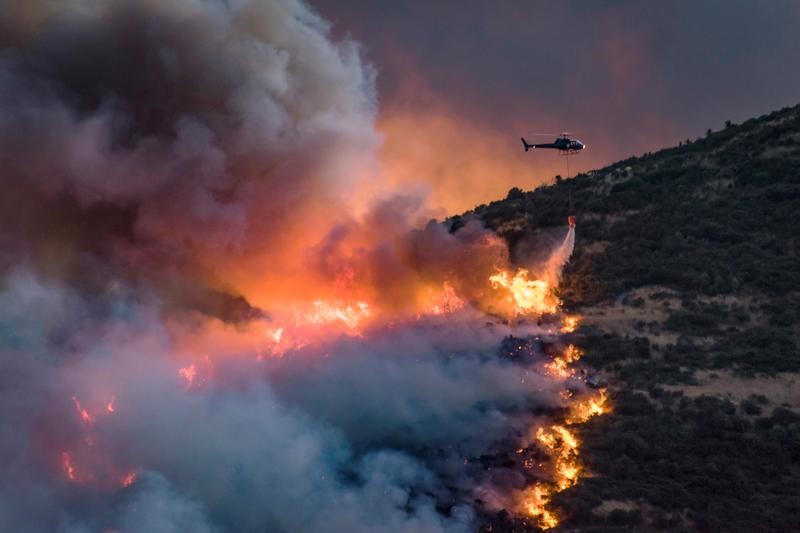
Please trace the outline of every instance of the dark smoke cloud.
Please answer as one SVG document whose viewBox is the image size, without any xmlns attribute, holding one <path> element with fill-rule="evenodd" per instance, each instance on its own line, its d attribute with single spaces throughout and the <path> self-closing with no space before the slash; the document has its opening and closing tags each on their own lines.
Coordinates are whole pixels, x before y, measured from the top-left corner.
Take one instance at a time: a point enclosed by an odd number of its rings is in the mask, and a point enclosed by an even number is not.
<svg viewBox="0 0 800 533">
<path fill-rule="evenodd" d="M 90 269 L 105 282 L 118 275 L 167 287 L 189 275 L 188 290 L 215 298 L 215 291 L 224 290 L 213 262 L 223 253 L 233 261 L 296 240 L 300 224 L 306 226 L 343 209 L 347 202 L 342 189 L 352 193 L 359 183 L 347 172 L 355 164 L 368 167 L 377 139 L 373 130 L 374 100 L 371 69 L 361 64 L 355 43 L 333 43 L 327 38 L 325 22 L 300 2 L 122 1 L 95 4 L 76 0 L 67 2 L 6 1 L 2 3 L 0 77 L 0 159 L 3 163 L 2 225 L 3 267 L 24 259 L 41 271 L 90 286 L 83 273 Z M 183 302 L 180 288 L 172 296 L 189 307 L 219 306 L 213 302 Z"/>
<path fill-rule="evenodd" d="M 350 268 L 362 273 L 367 294 L 387 308 L 412 308 L 414 286 L 450 281 L 464 298 L 480 306 L 488 272 L 509 259 L 500 239 L 471 221 L 456 233 L 435 222 L 411 231 L 426 209 L 417 195 L 387 195 L 371 210 L 361 202 L 382 185 L 370 181 L 376 153 L 374 76 L 351 41 L 332 42 L 325 22 L 301 1 L 117 0 L 108 2 L 21 0 L 0 2 L 0 359 L 0 531 L 470 531 L 476 523 L 472 503 L 478 490 L 503 478 L 508 487 L 521 488 L 521 475 L 501 469 L 490 478 L 473 459 L 523 435 L 539 413 L 559 406 L 555 386 L 528 368 L 496 357 L 495 348 L 508 329 L 485 325 L 485 316 L 468 308 L 455 318 L 379 323 L 362 339 L 338 338 L 262 361 L 252 344 L 205 342 L 220 330 L 234 338 L 267 326 L 272 309 L 259 309 L 265 293 L 300 290 L 289 281 L 333 278 Z M 197 378 L 189 386 L 180 375 L 191 361 Z M 250 282 L 264 278 L 268 286 L 259 293 Z"/>
</svg>

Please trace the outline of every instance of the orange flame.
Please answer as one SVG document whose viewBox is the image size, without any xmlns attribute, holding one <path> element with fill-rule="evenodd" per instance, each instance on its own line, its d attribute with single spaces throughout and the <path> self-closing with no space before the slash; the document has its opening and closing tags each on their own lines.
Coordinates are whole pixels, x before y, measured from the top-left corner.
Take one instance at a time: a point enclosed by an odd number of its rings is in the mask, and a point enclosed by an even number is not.
<svg viewBox="0 0 800 533">
<path fill-rule="evenodd" d="M 574 371 L 569 366 L 569 365 L 578 361 L 583 355 L 579 349 L 573 345 L 569 345 L 563 354 L 554 358 L 553 360 L 545 365 L 545 368 L 548 374 L 563 379 L 569 378 L 574 375 Z"/>
<path fill-rule="evenodd" d="M 556 515 L 548 509 L 548 505 L 552 497 L 552 489 L 548 486 L 542 483 L 537 483 L 523 492 L 523 509 L 526 514 L 536 520 L 537 526 L 541 529 L 550 529 L 558 525 L 559 521 Z"/>
<path fill-rule="evenodd" d="M 567 424 L 579 424 L 587 421 L 592 417 L 604 414 L 610 411 L 607 405 L 607 398 L 605 390 L 601 390 L 596 397 L 590 397 L 573 405 L 567 418 Z"/>
<path fill-rule="evenodd" d="M 577 328 L 580 322 L 580 317 L 572 315 L 574 316 L 565 316 L 562 324 L 561 331 L 564 333 L 573 333 Z"/>
<path fill-rule="evenodd" d="M 553 465 L 553 483 L 538 482 L 521 493 L 521 511 L 536 521 L 536 525 L 542 529 L 549 529 L 558 526 L 559 518 L 549 507 L 553 494 L 567 489 L 577 484 L 580 479 L 582 470 L 579 458 L 579 439 L 565 426 L 584 423 L 591 418 L 610 411 L 605 390 L 601 390 L 598 394 L 587 397 L 573 404 L 565 420 L 566 425 L 556 424 L 536 429 L 535 440 L 549 457 Z M 578 361 L 584 355 L 575 345 L 569 345 L 563 353 L 545 366 L 547 373 L 564 378 L 574 375 L 569 365 Z M 563 391 L 561 395 L 564 400 L 571 400 L 574 395 L 571 391 Z M 577 316 L 573 324 L 577 325 Z"/>
<path fill-rule="evenodd" d="M 528 279 L 528 269 L 519 269 L 513 277 L 509 271 L 501 271 L 489 278 L 494 289 L 505 289 L 509 294 L 509 299 L 513 307 L 514 313 L 518 315 L 556 313 L 561 302 L 555 296 L 551 287 L 547 281 L 536 279 Z"/>
</svg>

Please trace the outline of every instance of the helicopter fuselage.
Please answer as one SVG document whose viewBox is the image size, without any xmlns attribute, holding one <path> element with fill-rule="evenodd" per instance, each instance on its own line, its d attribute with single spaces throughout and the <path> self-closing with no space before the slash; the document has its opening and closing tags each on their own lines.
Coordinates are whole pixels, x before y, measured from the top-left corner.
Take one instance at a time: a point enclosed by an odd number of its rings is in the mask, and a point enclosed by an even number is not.
<svg viewBox="0 0 800 533">
<path fill-rule="evenodd" d="M 577 139 L 571 139 L 567 137 L 558 137 L 554 142 L 550 143 L 530 144 L 523 138 L 522 140 L 526 153 L 530 148 L 549 149 L 555 149 L 567 153 L 575 153 L 584 149 L 585 145 Z"/>
<path fill-rule="evenodd" d="M 579 151 L 584 149 L 585 145 L 577 139 L 559 138 L 552 143 L 534 144 L 530 147 L 537 148 L 545 148 L 569 151 Z"/>
</svg>

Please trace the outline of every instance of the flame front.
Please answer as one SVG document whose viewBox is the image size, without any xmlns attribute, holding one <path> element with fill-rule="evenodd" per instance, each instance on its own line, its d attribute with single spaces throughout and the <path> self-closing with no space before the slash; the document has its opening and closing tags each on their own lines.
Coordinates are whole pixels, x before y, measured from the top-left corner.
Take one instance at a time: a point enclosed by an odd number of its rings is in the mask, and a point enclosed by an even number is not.
<svg viewBox="0 0 800 533">
<path fill-rule="evenodd" d="M 513 275 L 507 271 L 501 271 L 489 277 L 493 288 L 506 290 L 516 315 L 539 315 L 557 312 L 560 302 L 554 293 L 550 284 L 544 280 L 528 278 L 529 273 L 527 269 L 521 268 Z"/>
<path fill-rule="evenodd" d="M 258 360 L 286 355 L 307 346 L 318 346 L 341 337 L 369 339 L 373 328 L 392 327 L 397 323 L 427 320 L 438 322 L 444 317 L 477 312 L 489 317 L 493 309 L 502 310 L 499 314 L 517 319 L 520 324 L 538 322 L 547 314 L 546 320 L 560 319 L 560 328 L 540 327 L 539 331 L 552 335 L 576 332 L 581 317 L 560 314 L 560 304 L 551 281 L 534 277 L 529 269 L 500 269 L 472 286 L 457 278 L 422 282 L 414 288 L 413 305 L 398 309 L 387 309 L 385 300 L 368 298 L 359 284 L 359 277 L 354 269 L 346 269 L 344 274 L 335 277 L 330 287 L 322 287 L 320 291 L 325 297 L 310 296 L 278 311 L 268 319 L 238 330 L 222 327 L 203 330 L 210 336 L 195 335 L 177 340 L 182 354 L 172 376 L 187 394 L 199 394 L 216 386 L 215 367 L 218 361 L 202 351 L 217 352 L 213 347 L 218 345 L 240 347 L 244 354 L 255 344 Z M 524 456 L 521 466 L 537 479 L 520 493 L 511 493 L 514 509 L 543 529 L 556 527 L 561 520 L 552 506 L 553 495 L 574 486 L 583 476 L 576 426 L 608 411 L 605 392 L 581 393 L 565 388 L 559 397 L 568 407 L 568 414 L 558 421 L 531 428 L 531 442 L 524 446 L 535 446 L 548 458 L 543 463 Z M 74 395 L 71 402 L 82 433 L 82 442 L 59 452 L 62 475 L 71 483 L 122 490 L 138 482 L 137 471 L 147 467 L 116 459 L 103 440 L 102 426 L 126 407 L 114 393 L 86 403 Z M 562 384 L 582 379 L 576 367 L 583 354 L 577 346 L 570 344 L 558 354 L 551 354 L 546 362 L 536 363 L 537 371 Z M 515 357 L 524 363 L 523 351 L 517 350 Z"/>
<path fill-rule="evenodd" d="M 566 490 L 579 482 L 582 472 L 582 468 L 579 459 L 579 440 L 570 428 L 586 422 L 592 418 L 609 412 L 605 390 L 600 390 L 595 394 L 589 394 L 571 404 L 563 424 L 554 424 L 537 428 L 535 432 L 535 444 L 547 454 L 552 464 L 553 480 L 549 482 L 539 481 L 521 493 L 520 505 L 523 511 L 534 520 L 537 526 L 542 529 L 549 529 L 559 525 L 559 518 L 549 507 L 553 494 Z M 574 373 L 570 367 L 581 358 L 582 352 L 573 345 L 569 345 L 560 356 L 554 357 L 552 362 L 544 366 L 550 375 L 564 379 L 572 377 Z M 566 329 L 573 331 L 578 321 L 577 317 L 570 317 L 574 320 L 565 321 Z M 574 394 L 567 389 L 562 396 L 565 400 L 573 400 Z"/>
</svg>

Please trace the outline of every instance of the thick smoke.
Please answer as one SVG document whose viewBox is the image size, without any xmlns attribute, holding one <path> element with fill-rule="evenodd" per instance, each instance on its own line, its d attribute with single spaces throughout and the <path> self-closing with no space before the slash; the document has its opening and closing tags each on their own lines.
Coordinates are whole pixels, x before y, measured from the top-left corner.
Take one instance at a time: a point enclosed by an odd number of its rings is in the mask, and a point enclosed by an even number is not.
<svg viewBox="0 0 800 533">
<path fill-rule="evenodd" d="M 184 388 L 170 333 L 151 308 L 120 300 L 119 317 L 94 323 L 71 317 L 86 304 L 65 288 L 29 280 L 15 280 L 3 295 L 2 324 L 14 324 L 18 336 L 3 338 L 2 447 L 7 461 L 2 473 L 0 523 L 3 529 L 94 531 L 115 528 L 125 531 L 259 531 L 266 527 L 277 531 L 466 531 L 472 526 L 474 489 L 487 481 L 483 465 L 464 466 L 505 439 L 524 435 L 534 421 L 533 410 L 553 400 L 559 385 L 494 355 L 498 339 L 508 332 L 504 325 L 476 328 L 474 319 L 425 322 L 372 332 L 368 340 L 346 339 L 260 362 L 246 354 L 207 352 L 215 365 L 197 388 Z M 71 350 L 52 337 L 54 323 L 82 329 L 70 338 Z M 68 480 L 60 462 L 65 449 L 69 452 L 76 480 Z M 139 477 L 133 485 L 122 489 L 118 482 L 130 468 Z M 24 321 L 48 308 L 52 323 Z M 93 421 L 85 424 L 73 406 L 76 397 Z M 509 484 L 524 482 L 509 470 Z M 113 396 L 114 413 L 106 413 L 106 405 Z"/>
<path fill-rule="evenodd" d="M 112 0 L 0 0 L 0 7 L 0 295 L 0 531 L 468 531 L 474 526 L 475 488 L 499 482 L 518 489 L 525 481 L 511 470 L 489 474 L 472 460 L 525 433 L 533 422 L 533 412 L 558 405 L 557 384 L 494 354 L 507 330 L 472 309 L 489 307 L 488 275 L 509 262 L 504 242 L 473 221 L 454 233 L 438 223 L 423 224 L 427 208 L 419 196 L 383 191 L 376 154 L 374 75 L 352 42 L 331 42 L 325 22 L 302 2 L 291 0 Z M 361 335 L 297 343 L 281 358 L 264 356 L 263 341 L 275 318 L 292 314 L 289 304 L 322 297 L 369 301 L 382 315 Z M 469 306 L 453 318 L 430 317 L 410 322 L 428 292 L 447 283 Z"/>
<path fill-rule="evenodd" d="M 291 254 L 315 241 L 335 217 L 349 212 L 360 199 L 378 140 L 372 126 L 374 112 L 373 73 L 361 63 L 355 43 L 331 43 L 324 21 L 299 1 L 203 1 L 197 0 L 88 2 L 80 0 L 61 2 L 3 1 L 0 36 L 0 157 L 3 162 L 2 225 L 6 267 L 23 259 L 33 266 L 91 291 L 117 277 L 149 285 L 179 302 L 202 307 L 216 294 L 248 281 L 238 264 L 269 278 L 294 267 Z"/>
</svg>

